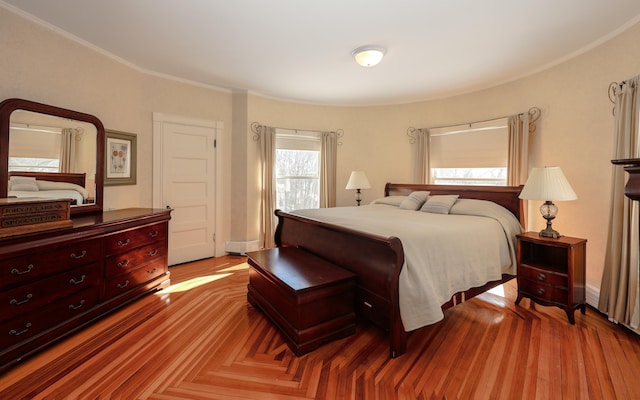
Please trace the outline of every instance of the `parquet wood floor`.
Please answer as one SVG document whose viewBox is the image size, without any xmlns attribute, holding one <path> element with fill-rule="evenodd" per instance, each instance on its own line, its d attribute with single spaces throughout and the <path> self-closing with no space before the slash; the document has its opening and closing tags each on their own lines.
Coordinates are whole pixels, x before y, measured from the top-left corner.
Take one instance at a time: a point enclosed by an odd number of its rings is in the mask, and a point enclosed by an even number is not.
<svg viewBox="0 0 640 400">
<path fill-rule="evenodd" d="M 278 333 L 261 313 L 246 303 L 248 268 L 243 257 L 228 256 L 172 267 L 172 288 L 160 294 L 148 296 L 20 364 L 0 377 L 0 399 L 407 399 L 640 399 L 640 337 L 610 323 L 593 309 L 588 309 L 586 316 L 576 313 L 576 326 L 569 325 L 563 310 L 532 305 L 527 298 L 515 307 L 515 280 L 504 286 L 505 295 L 487 293 L 447 311 L 443 321 L 415 332 L 408 339 L 408 353 L 394 360 L 388 357 L 387 335 L 374 327 L 359 322 L 355 335 L 325 345 L 298 359 L 286 346 Z"/>
</svg>

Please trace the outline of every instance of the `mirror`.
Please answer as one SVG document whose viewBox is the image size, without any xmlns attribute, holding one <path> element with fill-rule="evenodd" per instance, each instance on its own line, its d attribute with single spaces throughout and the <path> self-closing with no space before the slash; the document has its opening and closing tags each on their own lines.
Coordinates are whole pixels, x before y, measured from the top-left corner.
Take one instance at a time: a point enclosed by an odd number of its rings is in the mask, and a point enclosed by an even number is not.
<svg viewBox="0 0 640 400">
<path fill-rule="evenodd" d="M 43 104 L 20 99 L 9 99 L 0 103 L 0 197 L 9 197 L 72 198 L 72 215 L 102 211 L 103 197 L 104 128 L 100 120 L 91 115 Z"/>
</svg>

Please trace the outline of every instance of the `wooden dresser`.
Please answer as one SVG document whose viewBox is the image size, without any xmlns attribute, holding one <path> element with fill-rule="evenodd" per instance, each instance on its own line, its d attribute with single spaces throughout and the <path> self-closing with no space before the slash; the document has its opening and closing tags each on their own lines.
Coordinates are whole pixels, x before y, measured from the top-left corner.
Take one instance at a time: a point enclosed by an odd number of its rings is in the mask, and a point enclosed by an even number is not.
<svg viewBox="0 0 640 400">
<path fill-rule="evenodd" d="M 143 295 L 160 290 L 169 284 L 168 258 L 168 224 L 171 210 L 157 209 L 133 208 L 73 217 L 73 227 L 0 238 L 0 373 L 27 356 L 45 347 Z"/>
</svg>

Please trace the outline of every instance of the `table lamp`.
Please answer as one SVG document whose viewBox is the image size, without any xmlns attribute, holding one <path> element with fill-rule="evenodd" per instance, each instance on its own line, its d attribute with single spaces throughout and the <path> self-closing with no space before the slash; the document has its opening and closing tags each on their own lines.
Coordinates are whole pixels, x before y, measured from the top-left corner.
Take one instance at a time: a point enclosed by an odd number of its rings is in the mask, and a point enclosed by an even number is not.
<svg viewBox="0 0 640 400">
<path fill-rule="evenodd" d="M 345 189 L 350 190 L 356 189 L 355 197 L 358 207 L 362 199 L 362 196 L 360 190 L 363 189 L 370 189 L 371 186 L 364 172 L 362 171 L 352 171 L 349 179 Z"/>
<path fill-rule="evenodd" d="M 560 167 L 550 166 L 552 167 L 543 167 L 533 168 L 521 193 L 518 198 L 530 200 L 542 200 L 546 202 L 540 206 L 540 211 L 543 217 L 546 221 L 546 228 L 539 232 L 540 237 L 558 238 L 560 235 L 557 231 L 553 230 L 551 221 L 555 218 L 558 212 L 558 208 L 552 201 L 564 201 L 578 199 L 576 194 L 567 180 Z"/>
</svg>

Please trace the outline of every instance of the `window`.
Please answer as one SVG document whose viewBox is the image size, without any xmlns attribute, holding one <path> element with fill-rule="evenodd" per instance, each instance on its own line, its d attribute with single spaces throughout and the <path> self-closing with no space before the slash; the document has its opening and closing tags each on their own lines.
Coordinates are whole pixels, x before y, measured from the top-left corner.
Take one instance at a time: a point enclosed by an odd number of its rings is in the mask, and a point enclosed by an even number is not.
<svg viewBox="0 0 640 400">
<path fill-rule="evenodd" d="M 508 138 L 508 119 L 502 119 L 465 125 L 431 129 L 429 133 L 429 159 L 431 182 L 435 184 L 506 186 L 507 182 Z"/>
<path fill-rule="evenodd" d="M 59 172 L 60 162 L 61 129 L 52 127 L 36 126 L 12 123 L 10 129 L 11 129 L 9 150 L 9 171 L 54 172 Z"/>
<path fill-rule="evenodd" d="M 276 129 L 276 207 L 282 210 L 287 211 L 298 209 L 319 208 L 320 204 L 320 163 L 321 149 L 320 134 L 313 132 L 304 132 L 281 129 Z"/>
<path fill-rule="evenodd" d="M 19 171 L 42 172 L 59 172 L 59 159 L 18 157 L 9 157 L 8 171 Z"/>
</svg>

